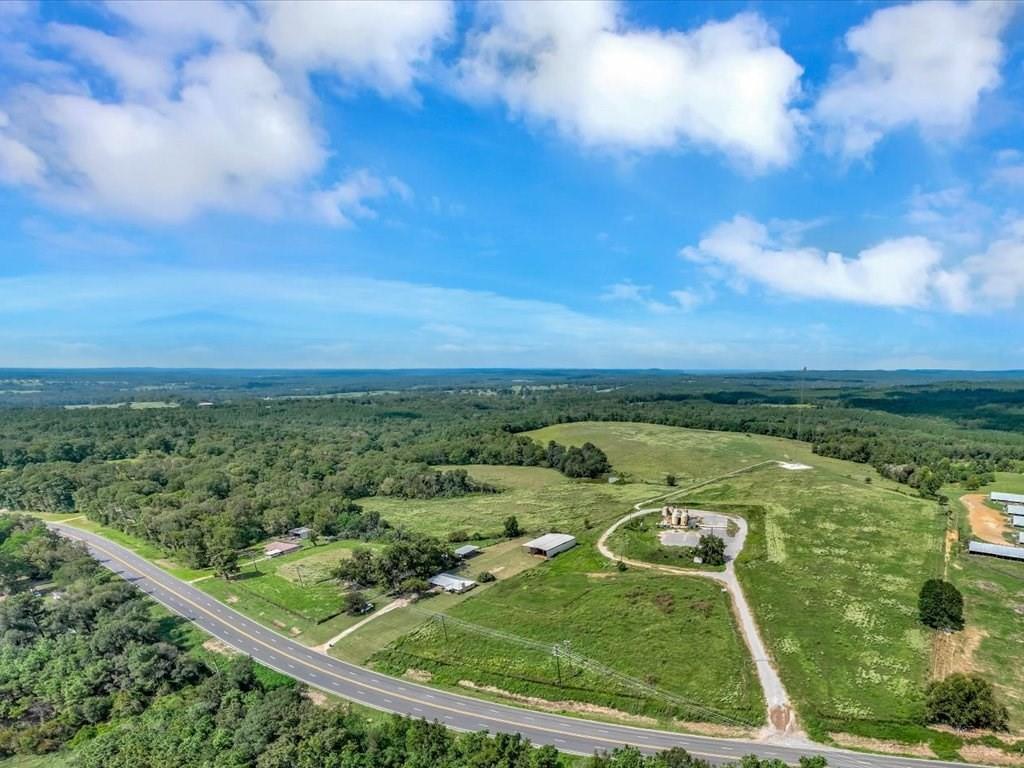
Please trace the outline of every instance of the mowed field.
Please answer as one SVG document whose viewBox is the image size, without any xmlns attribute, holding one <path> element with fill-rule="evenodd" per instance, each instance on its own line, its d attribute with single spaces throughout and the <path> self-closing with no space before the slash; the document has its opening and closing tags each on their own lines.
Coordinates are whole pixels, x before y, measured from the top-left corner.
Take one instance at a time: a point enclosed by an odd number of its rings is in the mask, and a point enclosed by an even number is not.
<svg viewBox="0 0 1024 768">
<path fill-rule="evenodd" d="M 380 669 L 486 695 L 526 697 L 525 703 L 619 719 L 641 717 L 668 725 L 679 720 L 756 725 L 764 720 L 764 704 L 751 661 L 734 622 L 727 597 L 715 584 L 640 571 L 621 572 L 597 553 L 594 543 L 603 530 L 637 503 L 668 488 L 572 481 L 550 470 L 534 468 L 467 466 L 472 475 L 504 489 L 500 494 L 422 501 L 364 499 L 359 502 L 397 524 L 440 536 L 459 529 L 490 535 L 499 533 L 505 516 L 514 515 L 530 533 L 512 544 L 517 547 L 530 536 L 556 530 L 576 535 L 580 545 L 548 562 L 529 557 L 531 567 L 517 575 L 495 571 L 499 582 L 470 592 L 456 602 L 448 595 L 426 599 L 414 610 L 401 609 L 354 633 L 335 649 L 339 656 L 356 659 L 366 652 L 369 635 L 388 635 L 389 644 L 372 650 L 371 664 Z M 560 669 L 551 653 L 530 645 L 568 642 L 572 650 L 614 671 L 671 693 L 670 699 L 641 692 L 628 683 L 611 683 L 606 676 L 564 663 Z M 444 613 L 452 619 L 444 627 L 428 613 Z M 486 553 L 466 566 L 473 570 L 486 557 Z"/>
<path fill-rule="evenodd" d="M 945 516 L 936 503 L 917 498 L 907 489 L 882 479 L 869 467 L 815 456 L 805 445 L 786 440 L 649 425 L 588 423 L 559 425 L 532 433 L 537 439 L 576 444 L 589 440 L 606 451 L 614 467 L 637 479 L 656 481 L 671 471 L 683 486 L 770 458 L 812 464 L 812 470 L 792 471 L 769 465 L 707 486 L 679 499 L 696 507 L 744 514 L 751 530 L 737 570 L 783 679 L 806 727 L 816 736 L 847 729 L 867 735 L 888 733 L 891 723 L 913 723 L 920 715 L 930 668 L 930 635 L 917 623 L 917 595 L 923 580 L 941 573 Z"/>
</svg>

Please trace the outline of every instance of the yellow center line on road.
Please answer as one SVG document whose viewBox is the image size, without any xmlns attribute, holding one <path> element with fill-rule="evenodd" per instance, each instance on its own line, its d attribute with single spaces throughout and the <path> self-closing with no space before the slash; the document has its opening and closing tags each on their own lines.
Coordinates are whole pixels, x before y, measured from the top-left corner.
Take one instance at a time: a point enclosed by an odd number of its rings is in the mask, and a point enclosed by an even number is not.
<svg viewBox="0 0 1024 768">
<path fill-rule="evenodd" d="M 413 704 L 423 704 L 422 700 L 343 676 L 329 669 L 316 669 L 341 681 L 383 695 L 390 695 Z M 494 716 L 465 711 L 439 704 L 429 704 L 431 707 L 465 717 L 473 717 L 516 728 L 524 727 L 521 723 Z M 253 642 L 266 648 L 275 654 L 298 662 L 304 666 L 308 666 L 309 662 L 278 648 L 273 647 L 264 641 L 233 625 L 232 630 Z M 151 579 L 148 575 L 101 545 L 88 541 L 93 547 L 141 577 Z M 172 588 L 160 583 L 160 587 L 217 621 L 223 621 L 208 609 Z M 579 738 L 581 734 L 538 725 L 530 725 L 529 728 L 547 733 Z M 586 738 L 620 747 L 624 741 L 587 734 Z M 707 752 L 690 752 L 695 755 L 733 760 L 732 756 Z M 658 751 L 665 750 L 664 746 L 631 742 L 633 746 Z M 331 693 L 338 692 L 324 689 Z"/>
</svg>

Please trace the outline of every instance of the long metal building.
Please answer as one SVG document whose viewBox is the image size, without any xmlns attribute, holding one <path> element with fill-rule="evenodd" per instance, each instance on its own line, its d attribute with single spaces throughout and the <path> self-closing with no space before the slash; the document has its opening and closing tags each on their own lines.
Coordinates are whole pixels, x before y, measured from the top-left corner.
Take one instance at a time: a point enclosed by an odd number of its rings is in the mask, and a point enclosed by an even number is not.
<svg viewBox="0 0 1024 768">
<path fill-rule="evenodd" d="M 1024 561 L 1024 547 L 1017 547 L 1006 545 L 1000 545 L 975 541 L 969 541 L 968 551 L 973 554 L 979 554 Z"/>
<path fill-rule="evenodd" d="M 997 492 L 991 492 L 989 497 L 991 502 L 1003 504 L 1024 504 L 1024 494 L 1020 494 Z"/>
</svg>

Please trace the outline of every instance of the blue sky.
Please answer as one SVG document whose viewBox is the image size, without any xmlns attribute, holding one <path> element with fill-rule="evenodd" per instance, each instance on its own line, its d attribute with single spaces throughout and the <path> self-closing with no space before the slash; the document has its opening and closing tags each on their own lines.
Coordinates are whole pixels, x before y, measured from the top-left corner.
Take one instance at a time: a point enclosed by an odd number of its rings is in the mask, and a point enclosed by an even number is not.
<svg viewBox="0 0 1024 768">
<path fill-rule="evenodd" d="M 0 366 L 459 367 L 874 368 L 879 367 L 1024 368 L 1024 12 L 1001 3 L 399 3 L 6 3 L 0 10 Z"/>
</svg>

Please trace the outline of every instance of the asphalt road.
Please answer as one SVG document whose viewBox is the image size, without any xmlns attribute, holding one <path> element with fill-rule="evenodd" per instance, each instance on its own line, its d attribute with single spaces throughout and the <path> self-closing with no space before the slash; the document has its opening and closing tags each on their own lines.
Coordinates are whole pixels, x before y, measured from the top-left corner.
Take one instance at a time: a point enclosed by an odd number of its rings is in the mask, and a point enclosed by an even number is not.
<svg viewBox="0 0 1024 768">
<path fill-rule="evenodd" d="M 717 764 L 734 761 L 747 754 L 779 759 L 795 765 L 801 755 L 823 755 L 836 768 L 896 768 L 903 765 L 921 768 L 945 768 L 965 764 L 860 753 L 815 745 L 799 746 L 768 744 L 754 741 L 686 735 L 538 712 L 476 699 L 416 684 L 343 662 L 318 652 L 257 623 L 115 543 L 95 534 L 57 523 L 48 524 L 67 537 L 83 541 L 104 566 L 133 583 L 169 609 L 191 621 L 211 635 L 266 666 L 323 691 L 376 709 L 437 721 L 457 730 L 520 733 L 536 744 L 549 744 L 569 753 L 588 754 L 630 744 L 648 753 L 677 746 Z"/>
</svg>

